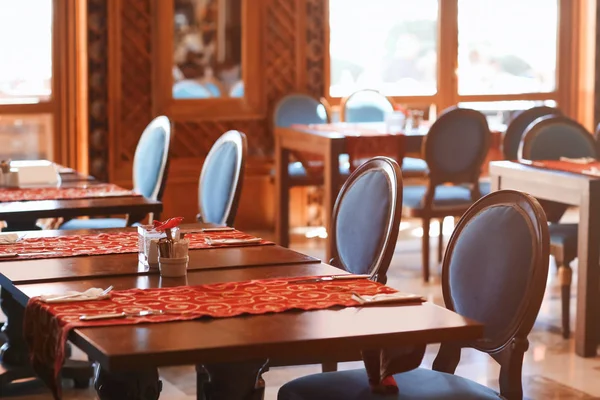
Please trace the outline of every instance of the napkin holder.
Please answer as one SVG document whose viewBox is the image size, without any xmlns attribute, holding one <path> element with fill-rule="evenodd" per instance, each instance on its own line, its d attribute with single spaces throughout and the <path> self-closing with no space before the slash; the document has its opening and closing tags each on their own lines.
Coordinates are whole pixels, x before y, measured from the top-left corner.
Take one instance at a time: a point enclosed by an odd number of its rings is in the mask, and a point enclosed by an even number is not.
<svg viewBox="0 0 600 400">
<path fill-rule="evenodd" d="M 56 186 L 60 184 L 60 176 L 56 164 L 46 160 L 37 160 L 33 161 L 11 161 L 11 173 L 15 172 L 17 174 L 18 178 L 9 178 L 10 180 L 11 186 L 19 186 L 23 187 L 32 186 Z M 10 182 L 5 179 L 5 184 L 8 186 Z"/>
<path fill-rule="evenodd" d="M 161 238 L 165 238 L 166 236 L 165 232 L 156 231 L 152 225 L 142 225 L 138 227 L 138 258 L 140 262 L 151 269 L 159 269 L 159 263 L 158 242 Z M 180 233 L 179 228 L 173 228 L 171 231 L 173 235 L 174 239 L 179 239 Z"/>
<path fill-rule="evenodd" d="M 20 186 L 19 181 L 19 177 L 18 170 L 14 168 L 11 168 L 8 172 L 4 172 L 0 171 L 0 187 L 12 188 L 16 188 Z"/>
</svg>

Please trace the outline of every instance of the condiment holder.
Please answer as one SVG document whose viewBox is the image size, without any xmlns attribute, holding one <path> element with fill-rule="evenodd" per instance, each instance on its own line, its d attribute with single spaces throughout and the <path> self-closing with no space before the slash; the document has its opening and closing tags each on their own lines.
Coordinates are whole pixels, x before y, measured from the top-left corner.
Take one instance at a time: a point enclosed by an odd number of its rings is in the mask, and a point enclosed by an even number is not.
<svg viewBox="0 0 600 400">
<path fill-rule="evenodd" d="M 0 187 L 19 187 L 19 180 L 18 169 L 14 168 L 11 168 L 11 160 L 2 160 L 0 163 Z"/>
<path fill-rule="evenodd" d="M 179 230 L 178 226 L 184 218 L 176 217 L 163 222 L 157 221 L 153 221 L 153 229 L 147 229 L 140 231 L 143 235 L 140 236 L 140 253 L 143 249 L 148 265 L 152 267 L 154 263 L 154 257 L 157 257 L 158 267 L 162 277 L 183 277 L 187 275 L 187 269 L 189 261 L 188 251 L 189 247 L 189 240 Z M 164 237 L 157 237 L 157 234 L 164 235 Z"/>
<path fill-rule="evenodd" d="M 138 227 L 139 260 L 142 264 L 146 265 L 151 269 L 159 269 L 159 259 L 158 246 L 159 240 L 166 237 L 166 233 L 161 230 L 156 230 L 154 225 L 143 225 Z M 180 231 L 178 227 L 171 228 L 171 234 L 177 241 L 180 237 Z"/>
</svg>

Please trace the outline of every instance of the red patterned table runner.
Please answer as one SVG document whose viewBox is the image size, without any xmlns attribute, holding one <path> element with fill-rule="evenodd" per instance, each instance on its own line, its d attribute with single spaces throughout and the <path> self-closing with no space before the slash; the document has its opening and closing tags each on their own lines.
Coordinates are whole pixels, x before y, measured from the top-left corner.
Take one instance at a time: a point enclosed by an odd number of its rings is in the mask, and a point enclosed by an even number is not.
<svg viewBox="0 0 600 400">
<path fill-rule="evenodd" d="M 0 188 L 0 203 L 5 202 L 30 201 L 53 200 L 80 199 L 115 197 L 120 197 L 141 196 L 130 190 L 125 189 L 113 184 L 99 184 L 83 187 L 65 187 L 43 188 Z"/>
<path fill-rule="evenodd" d="M 56 384 L 59 371 L 64 361 L 64 346 L 69 332 L 75 328 L 99 326 L 124 325 L 189 320 L 205 317 L 221 318 L 249 314 L 277 313 L 295 309 L 308 310 L 324 309 L 339 306 L 355 306 L 359 304 L 351 298 L 353 292 L 363 295 L 374 295 L 380 293 L 396 293 L 396 290 L 373 281 L 362 279 L 331 282 L 293 283 L 307 278 L 257 280 L 241 282 L 234 282 L 170 288 L 146 289 L 134 289 L 119 291 L 113 291 L 110 299 L 97 301 L 47 304 L 36 298 L 31 298 L 25 310 L 24 335 L 29 347 L 32 363 L 37 373 L 55 392 L 55 397 L 59 398 L 60 385 Z M 91 321 L 80 321 L 79 317 L 83 314 L 91 315 L 117 312 L 136 313 L 145 310 L 162 310 L 169 313 L 162 315 Z"/>
<path fill-rule="evenodd" d="M 107 233 L 87 235 L 73 235 L 53 237 L 31 238 L 25 238 L 13 244 L 0 245 L 0 254 L 20 254 L 15 257 L 4 257 L 0 260 L 32 259 L 85 256 L 130 253 L 135 253 L 139 251 L 138 232 L 121 232 L 119 233 Z M 189 233 L 189 230 L 182 229 L 189 241 L 189 249 L 206 249 L 210 248 L 273 244 L 272 242 L 264 241 L 245 244 L 217 244 L 210 245 L 206 243 L 206 238 L 217 239 L 253 239 L 253 236 L 236 230 L 223 232 L 195 232 Z"/>
<path fill-rule="evenodd" d="M 600 162 L 594 162 L 585 164 L 581 164 L 572 162 L 556 160 L 542 160 L 538 161 L 522 161 L 521 164 L 536 167 L 542 169 L 554 170 L 559 171 L 573 173 L 590 176 L 600 177 Z"/>
</svg>

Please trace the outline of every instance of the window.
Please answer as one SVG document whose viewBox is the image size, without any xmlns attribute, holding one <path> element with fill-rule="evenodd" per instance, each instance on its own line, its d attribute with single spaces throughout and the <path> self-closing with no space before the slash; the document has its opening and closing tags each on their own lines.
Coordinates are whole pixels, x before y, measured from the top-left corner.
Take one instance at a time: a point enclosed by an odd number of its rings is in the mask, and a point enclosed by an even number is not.
<svg viewBox="0 0 600 400">
<path fill-rule="evenodd" d="M 458 91 L 460 95 L 536 93 L 555 91 L 556 86 L 557 37 L 558 7 L 557 1 L 544 0 L 458 0 Z"/>
<path fill-rule="evenodd" d="M 434 95 L 437 90 L 437 30 L 438 0 L 374 0 L 367 2 L 363 0 L 330 0 L 330 68 L 331 74 L 330 97 L 346 96 L 357 90 L 366 88 L 377 89 L 389 96 L 424 95 Z"/>
<path fill-rule="evenodd" d="M 338 105 L 341 98 L 361 89 L 376 89 L 411 108 L 433 105 L 439 110 L 458 104 L 475 108 L 495 116 L 508 116 L 514 111 L 540 104 L 556 104 L 569 115 L 581 115 L 581 107 L 590 107 L 589 95 L 574 91 L 588 76 L 577 76 L 589 62 L 573 50 L 583 48 L 591 39 L 586 37 L 596 29 L 580 17 L 587 3 L 562 0 L 329 0 L 329 72 L 326 96 L 332 105 Z"/>
<path fill-rule="evenodd" d="M 53 0 L 20 0 L 18 1 L 0 1 L 0 143 L 4 144 L 0 151 L 0 159 L 22 159 L 53 158 L 53 95 L 52 91 L 53 67 Z"/>
<path fill-rule="evenodd" d="M 21 0 L 17 1 L 6 1 L 0 2 L 0 53 L 2 57 L 0 64 L 0 104 L 36 103 L 49 100 L 51 96 L 52 72 L 52 0 Z"/>
</svg>

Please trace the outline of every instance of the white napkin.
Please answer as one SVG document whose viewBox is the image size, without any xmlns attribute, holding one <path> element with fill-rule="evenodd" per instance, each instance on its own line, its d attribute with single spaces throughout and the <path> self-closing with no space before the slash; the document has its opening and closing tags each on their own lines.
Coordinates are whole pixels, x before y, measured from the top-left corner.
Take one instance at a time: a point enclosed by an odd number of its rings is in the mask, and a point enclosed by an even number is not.
<svg viewBox="0 0 600 400">
<path fill-rule="evenodd" d="M 73 291 L 68 291 L 61 294 L 57 294 L 41 295 L 40 300 L 47 303 L 77 302 L 82 301 L 97 300 L 101 300 L 105 299 L 110 298 L 110 294 L 104 294 L 105 290 L 101 288 L 91 288 L 83 292 Z"/>
<path fill-rule="evenodd" d="M 263 240 L 261 238 L 241 239 L 212 239 L 207 237 L 206 240 L 207 244 L 212 245 L 219 245 L 238 244 L 242 244 L 259 243 Z"/>
<path fill-rule="evenodd" d="M 19 241 L 20 237 L 20 235 L 16 233 L 1 233 L 0 236 L 0 245 L 5 244 L 13 244 Z"/>
<path fill-rule="evenodd" d="M 560 157 L 560 161 L 563 161 L 578 164 L 589 164 L 597 161 L 596 159 L 592 157 L 572 158 L 564 157 Z"/>
<path fill-rule="evenodd" d="M 371 296 L 364 296 L 353 293 L 352 298 L 358 302 L 363 305 L 373 304 L 392 303 L 398 303 L 421 302 L 425 300 L 422 296 L 413 294 L 397 292 L 396 293 L 386 294 L 379 294 Z"/>
</svg>

